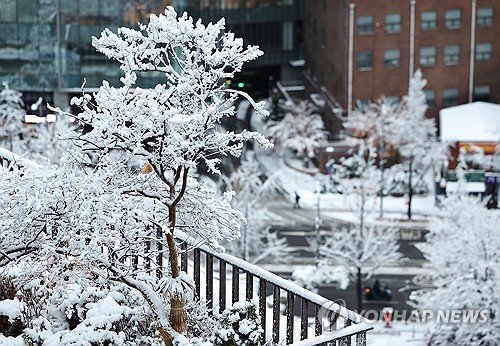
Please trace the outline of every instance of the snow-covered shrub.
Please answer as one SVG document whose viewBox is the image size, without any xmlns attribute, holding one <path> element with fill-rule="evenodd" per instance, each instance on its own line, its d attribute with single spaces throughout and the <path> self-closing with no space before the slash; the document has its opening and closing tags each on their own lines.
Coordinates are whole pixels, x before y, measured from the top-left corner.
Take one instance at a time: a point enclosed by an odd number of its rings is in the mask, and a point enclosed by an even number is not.
<svg viewBox="0 0 500 346">
<path fill-rule="evenodd" d="M 339 177 L 344 178 L 359 178 L 361 175 L 365 164 L 361 157 L 357 156 L 353 156 L 346 158 L 342 157 L 339 161 L 340 163 L 337 167 L 336 173 Z"/>
<path fill-rule="evenodd" d="M 387 172 L 387 176 L 386 185 L 384 190 L 384 194 L 399 197 L 403 196 L 405 194 L 409 194 L 408 180 L 409 178 L 408 172 L 403 171 L 400 166 L 395 166 Z M 413 194 L 423 195 L 429 193 L 429 188 L 427 184 L 424 179 L 420 179 L 422 174 L 418 172 L 412 172 L 412 189 Z"/>
<path fill-rule="evenodd" d="M 28 326 L 22 331 L 24 342 L 28 345 L 41 345 L 45 343 L 61 345 L 74 345 L 78 344 L 95 345 L 161 345 L 160 339 L 155 328 L 156 324 L 143 298 L 136 292 L 129 289 L 123 285 L 116 285 L 109 287 L 96 283 L 86 286 L 74 283 L 45 284 L 45 282 L 32 280 L 24 283 L 18 290 L 18 296 L 21 303 L 20 309 L 21 319 Z"/>
<path fill-rule="evenodd" d="M 258 345 L 259 339 L 263 331 L 261 327 L 261 320 L 259 315 L 258 315 L 256 306 L 250 302 L 235 302 L 232 307 L 225 310 L 218 320 L 214 330 L 214 334 L 211 340 L 214 345 L 235 346 L 249 346 Z"/>
<path fill-rule="evenodd" d="M 188 314 L 187 327 L 187 336 L 195 340 L 208 339 L 211 335 L 214 329 L 216 321 L 214 317 L 209 315 L 209 312 L 207 308 L 206 301 L 202 300 L 199 300 L 191 295 L 187 295 L 186 307 Z"/>
</svg>

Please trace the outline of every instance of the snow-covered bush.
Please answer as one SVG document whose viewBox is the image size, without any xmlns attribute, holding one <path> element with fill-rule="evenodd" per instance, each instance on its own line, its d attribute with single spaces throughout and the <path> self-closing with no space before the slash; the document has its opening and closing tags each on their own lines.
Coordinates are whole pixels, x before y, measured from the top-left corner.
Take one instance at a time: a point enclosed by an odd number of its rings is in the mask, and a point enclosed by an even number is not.
<svg viewBox="0 0 500 346">
<path fill-rule="evenodd" d="M 256 306 L 250 302 L 235 302 L 232 307 L 225 310 L 218 320 L 214 330 L 214 334 L 211 340 L 214 345 L 229 346 L 254 346 L 259 344 L 259 339 L 263 331 L 261 327 L 261 320 L 259 315 L 258 315 Z"/>
</svg>

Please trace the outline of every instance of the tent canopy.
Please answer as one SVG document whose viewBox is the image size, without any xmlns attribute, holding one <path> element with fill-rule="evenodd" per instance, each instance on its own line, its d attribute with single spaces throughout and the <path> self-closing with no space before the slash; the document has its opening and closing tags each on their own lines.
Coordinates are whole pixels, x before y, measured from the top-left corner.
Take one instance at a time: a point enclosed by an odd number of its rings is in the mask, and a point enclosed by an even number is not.
<svg viewBox="0 0 500 346">
<path fill-rule="evenodd" d="M 500 105 L 498 104 L 483 102 L 475 102 L 442 109 L 440 112 L 440 121 L 441 141 L 454 142 L 496 142 L 500 141 Z"/>
</svg>

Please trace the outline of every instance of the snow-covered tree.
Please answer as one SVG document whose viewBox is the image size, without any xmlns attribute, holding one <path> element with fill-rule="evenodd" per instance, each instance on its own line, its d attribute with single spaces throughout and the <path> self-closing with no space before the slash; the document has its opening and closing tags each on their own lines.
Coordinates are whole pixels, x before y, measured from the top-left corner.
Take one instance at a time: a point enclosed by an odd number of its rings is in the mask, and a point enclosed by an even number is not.
<svg viewBox="0 0 500 346">
<path fill-rule="evenodd" d="M 375 197 L 380 179 L 377 168 L 374 163 L 375 153 L 375 148 L 369 147 L 366 151 L 361 148 L 359 153 L 354 156 L 354 161 L 359 164 L 358 171 L 360 177 L 343 181 L 343 191 L 352 191 L 356 194 L 357 200 L 351 207 L 355 215 L 355 219 L 351 227 L 345 228 L 332 228 L 331 234 L 327 237 L 322 245 L 313 243 L 314 247 L 319 245 L 319 250 L 313 249 L 319 253 L 319 260 L 313 275 L 304 280 L 312 281 L 305 286 L 317 283 L 321 277 L 329 277 L 319 271 L 332 271 L 331 266 L 341 266 L 349 275 L 349 279 L 356 285 L 358 311 L 362 311 L 362 297 L 363 281 L 370 278 L 380 266 L 399 261 L 402 256 L 399 252 L 398 237 L 398 231 L 390 225 L 376 225 L 371 215 L 373 211 L 369 203 Z"/>
<path fill-rule="evenodd" d="M 313 105 L 307 101 L 303 101 L 296 105 L 288 105 L 284 108 L 287 112 L 284 118 L 280 122 L 269 121 L 267 127 L 267 134 L 271 141 L 275 144 L 276 148 L 288 148 L 296 151 L 298 157 L 311 158 L 315 156 L 315 151 L 323 146 L 327 138 L 324 129 L 324 124 L 320 115 L 314 112 Z"/>
<path fill-rule="evenodd" d="M 239 156 L 244 142 L 253 139 L 266 148 L 271 144 L 260 134 L 246 131 L 235 133 L 225 131 L 219 125 L 220 120 L 234 115 L 233 103 L 240 96 L 246 97 L 260 114 L 265 115 L 264 104 L 255 102 L 243 92 L 226 89 L 223 81 L 240 71 L 244 62 L 257 58 L 263 53 L 255 46 L 242 47 L 243 41 L 226 32 L 224 20 L 206 25 L 196 22 L 185 13 L 179 18 L 172 7 L 168 7 L 162 16 L 151 15 L 149 25 L 140 25 L 140 30 L 119 28 L 117 35 L 106 28 L 100 38 L 92 37 L 92 43 L 97 50 L 118 61 L 123 72 L 122 86 L 116 87 L 104 81 L 98 92 L 71 100 L 82 112 L 74 115 L 82 129 L 72 133 L 71 139 L 77 147 L 61 161 L 59 166 L 31 168 L 6 172 L 0 177 L 0 189 L 9 193 L 0 195 L 0 246 L 2 253 L 0 265 L 21 259 L 31 262 L 30 271 L 49 272 L 54 283 L 64 279 L 79 280 L 82 276 L 95 275 L 111 281 L 119 281 L 140 292 L 150 306 L 157 320 L 157 326 L 166 343 L 186 330 L 185 290 L 191 281 L 180 272 L 176 235 L 182 232 L 220 250 L 219 241 L 237 238 L 242 214 L 230 206 L 231 192 L 219 197 L 198 182 L 194 174 L 199 162 L 204 162 L 212 172 L 218 172 L 216 154 Z M 165 74 L 165 83 L 146 90 L 136 83 L 136 72 Z M 139 158 L 144 160 L 152 169 L 146 173 L 131 170 L 128 163 Z"/>
<path fill-rule="evenodd" d="M 3 83 L 3 88 L 0 92 L 0 147 L 2 147 L 18 154 L 24 154 L 26 150 L 26 146 L 23 140 L 26 132 L 26 127 L 24 124 L 24 118 L 26 113 L 23 107 L 22 93 L 14 89 L 10 89 L 7 83 Z"/>
<path fill-rule="evenodd" d="M 381 173 L 379 186 L 380 208 L 379 216 L 383 217 L 383 203 L 384 193 L 386 189 L 385 165 L 388 158 L 395 157 L 396 149 L 392 140 L 391 124 L 400 111 L 400 103 L 390 102 L 387 98 L 383 97 L 376 102 L 369 105 L 370 106 L 360 109 L 356 109 L 343 125 L 348 131 L 354 144 L 362 146 L 370 146 L 376 149 L 379 168 Z"/>
<path fill-rule="evenodd" d="M 428 336 L 429 345 L 497 345 L 500 338 L 500 244 L 498 234 L 498 225 L 500 225 L 500 210 L 487 210 L 478 199 L 462 194 L 454 194 L 445 200 L 440 215 L 432 220 L 426 242 L 417 245 L 427 259 L 432 273 L 434 290 L 412 294 L 412 300 L 416 300 L 418 308 L 436 311 L 448 311 L 459 310 L 478 315 L 483 323 L 438 323 L 433 326 Z"/>
<path fill-rule="evenodd" d="M 231 201 L 231 205 L 236 209 L 243 213 L 247 223 L 240 228 L 241 237 L 228 243 L 225 247 L 228 251 L 238 256 L 242 256 L 245 260 L 256 263 L 266 258 L 271 257 L 275 259 L 283 260 L 287 258 L 286 245 L 286 238 L 278 238 L 277 232 L 271 232 L 271 227 L 263 221 L 261 207 L 262 198 L 270 198 L 276 191 L 274 177 L 272 176 L 263 182 L 262 171 L 257 160 L 256 160 L 253 152 L 247 152 L 238 169 L 229 178 L 229 183 L 236 194 Z"/>
<path fill-rule="evenodd" d="M 446 145 L 442 144 L 437 138 L 437 131 L 434 119 L 426 118 L 427 105 L 424 90 L 427 81 L 423 79 L 421 71 L 417 70 L 414 75 L 410 80 L 408 94 L 404 96 L 400 107 L 400 111 L 391 123 L 390 127 L 391 139 L 401 155 L 407 161 L 408 187 L 409 193 L 407 217 L 411 220 L 411 212 L 414 184 L 423 177 L 414 177 L 413 171 L 419 169 L 424 173 L 427 169 L 433 165 L 440 165 L 446 158 Z"/>
</svg>

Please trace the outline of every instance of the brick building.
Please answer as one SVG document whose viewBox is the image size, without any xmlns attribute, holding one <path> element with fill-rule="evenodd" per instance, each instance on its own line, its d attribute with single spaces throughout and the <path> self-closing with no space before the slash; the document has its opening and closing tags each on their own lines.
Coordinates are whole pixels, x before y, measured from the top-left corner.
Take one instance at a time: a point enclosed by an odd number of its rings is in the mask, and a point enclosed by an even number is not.
<svg viewBox="0 0 500 346">
<path fill-rule="evenodd" d="M 428 82 L 425 90 L 429 105 L 428 116 L 437 117 L 441 108 L 474 101 L 500 102 L 500 2 L 496 0 L 350 0 L 310 0 L 305 2 L 305 75 L 307 91 L 311 94 L 311 99 L 324 110 L 325 122 L 334 135 L 342 129 L 342 119 L 358 106 L 375 101 L 383 95 L 392 100 L 396 101 L 406 94 L 410 75 L 419 68 Z"/>
</svg>

